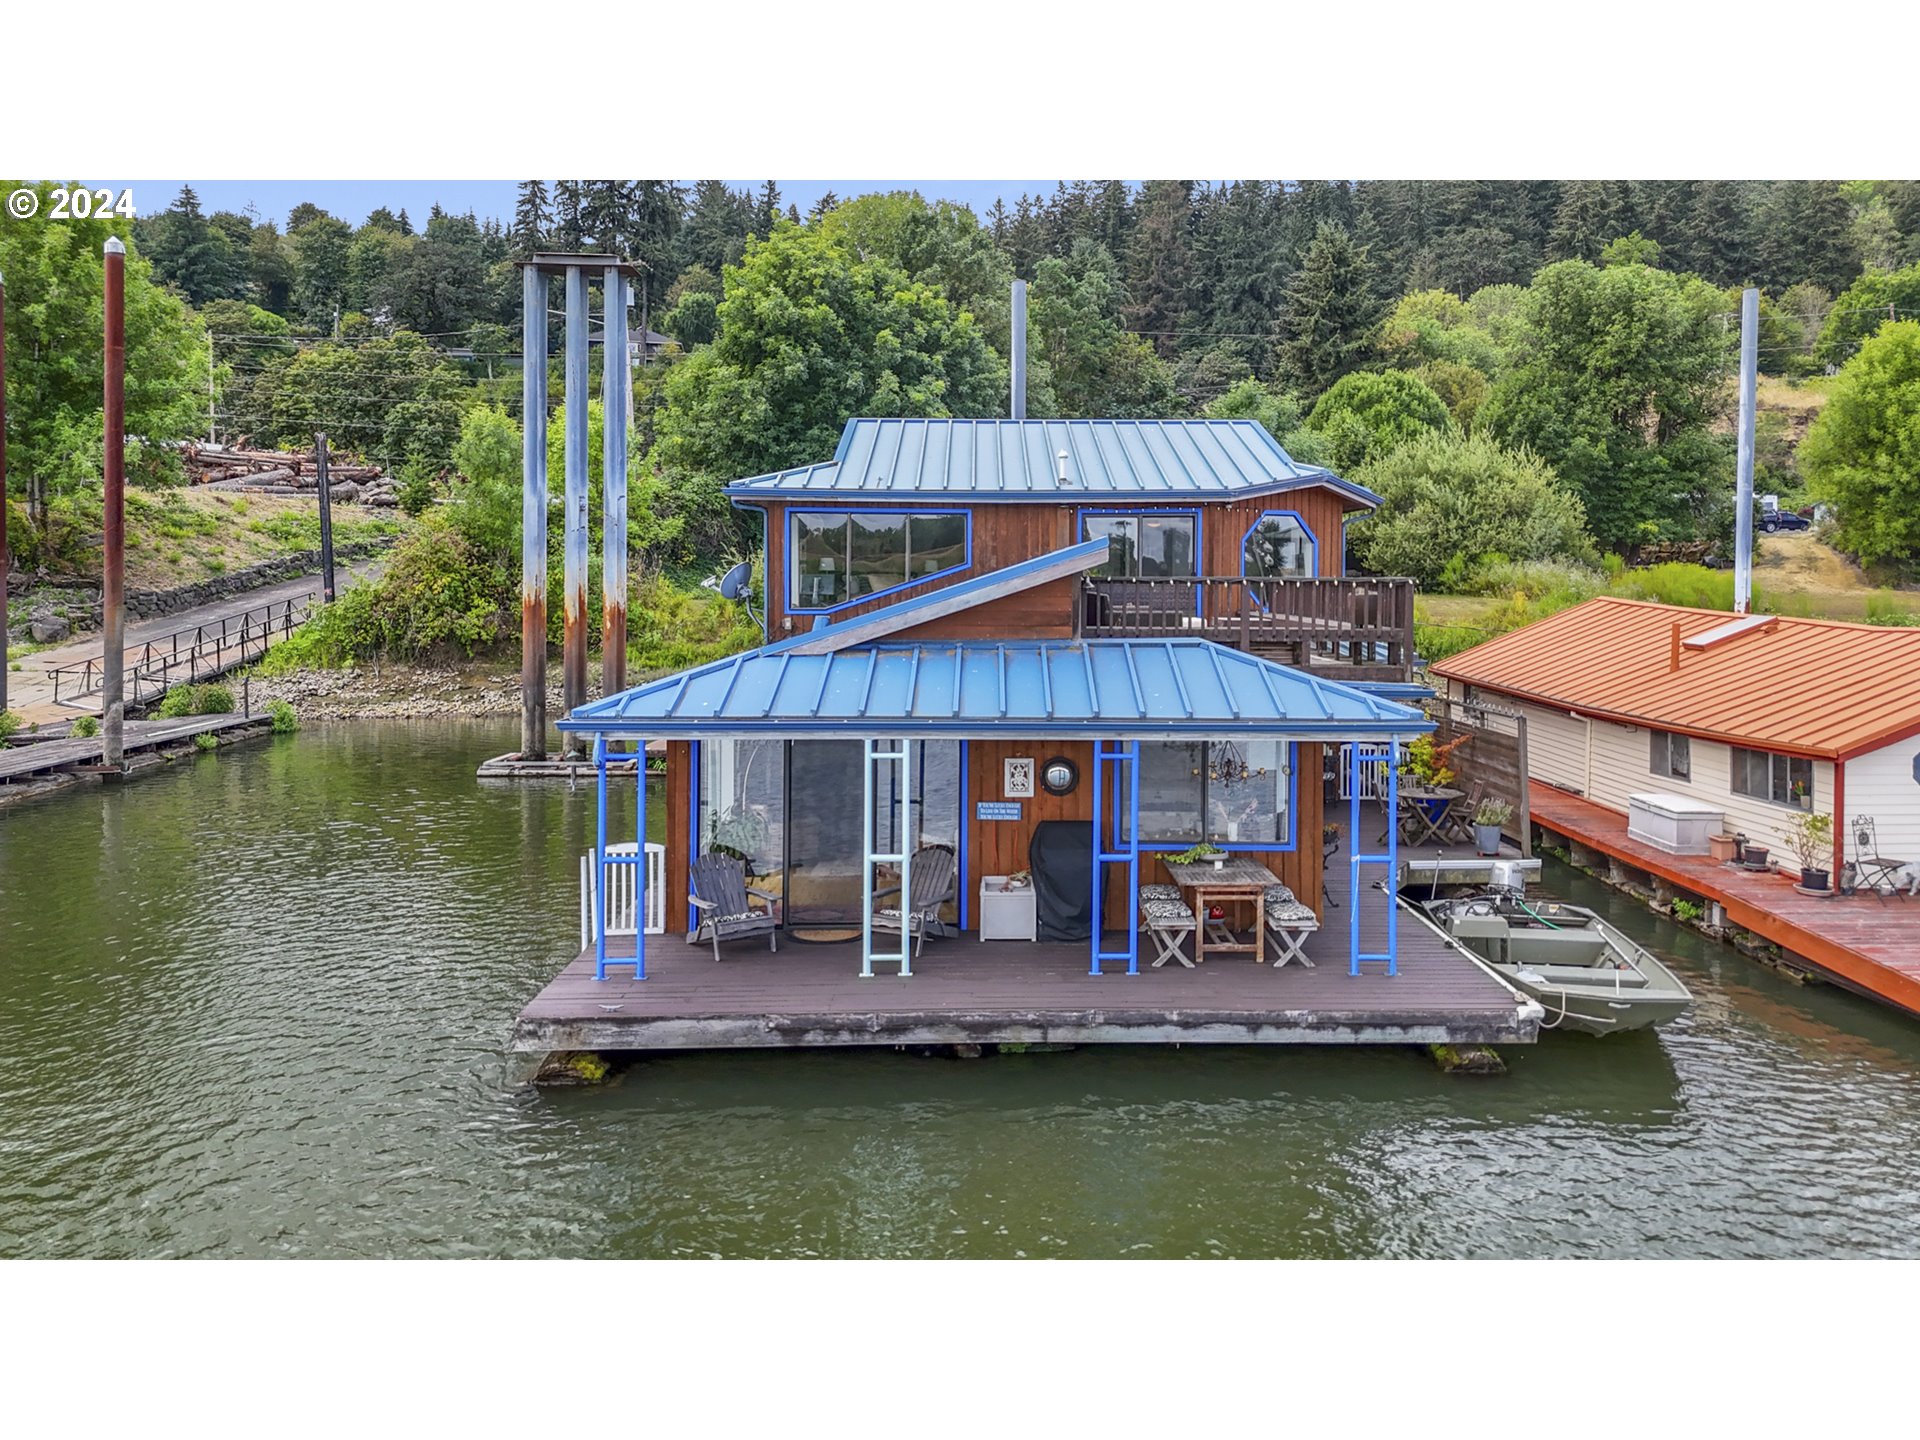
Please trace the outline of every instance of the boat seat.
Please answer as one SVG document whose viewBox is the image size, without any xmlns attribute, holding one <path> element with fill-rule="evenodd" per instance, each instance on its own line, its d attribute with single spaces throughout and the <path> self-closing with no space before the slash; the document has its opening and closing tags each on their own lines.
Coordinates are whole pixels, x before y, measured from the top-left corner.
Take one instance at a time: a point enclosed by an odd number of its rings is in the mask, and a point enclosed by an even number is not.
<svg viewBox="0 0 1920 1440">
<path fill-rule="evenodd" d="M 1522 963 L 1517 967 L 1537 976 L 1545 983 L 1556 986 L 1571 986 L 1615 988 L 1626 990 L 1644 988 L 1648 982 L 1640 973 L 1630 969 L 1615 969 L 1609 966 Z"/>
</svg>

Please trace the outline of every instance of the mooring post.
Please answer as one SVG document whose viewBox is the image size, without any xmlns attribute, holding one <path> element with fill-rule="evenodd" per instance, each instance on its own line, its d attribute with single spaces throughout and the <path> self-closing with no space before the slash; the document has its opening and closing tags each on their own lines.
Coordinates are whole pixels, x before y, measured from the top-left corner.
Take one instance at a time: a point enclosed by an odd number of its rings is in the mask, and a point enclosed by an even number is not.
<svg viewBox="0 0 1920 1440">
<path fill-rule="evenodd" d="M 4 276 L 0 273 L 0 715 L 8 710 L 8 613 L 7 608 L 10 564 L 7 531 L 5 341 L 6 333 Z"/>
<path fill-rule="evenodd" d="M 522 408 L 523 441 L 521 746 L 521 760 L 546 759 L 547 547 L 547 276 L 535 263 L 523 267 Z"/>
<path fill-rule="evenodd" d="M 603 416 L 603 607 L 601 687 L 603 695 L 615 694 L 626 689 L 627 609 L 627 415 L 631 381 L 627 336 L 627 284 L 619 267 L 609 265 L 604 272 L 603 303 L 605 311 L 602 392 Z"/>
<path fill-rule="evenodd" d="M 587 702 L 588 633 L 586 608 L 588 571 L 589 507 L 588 457 L 589 439 L 588 353 L 589 323 L 586 269 L 570 264 L 565 276 L 564 451 L 564 502 L 563 707 L 569 714 Z M 570 733 L 563 742 L 567 759 L 584 759 L 588 751 L 583 737 Z"/>
<path fill-rule="evenodd" d="M 335 601 L 335 576 L 331 516 L 328 441 L 323 431 L 315 434 L 316 454 L 316 476 L 318 493 L 323 602 L 330 605 Z"/>
<path fill-rule="evenodd" d="M 103 575 L 102 598 L 103 622 L 103 760 L 110 767 L 124 766 L 123 726 L 124 600 L 124 282 L 125 248 L 119 237 L 108 237 L 104 249 L 104 326 Z"/>
</svg>

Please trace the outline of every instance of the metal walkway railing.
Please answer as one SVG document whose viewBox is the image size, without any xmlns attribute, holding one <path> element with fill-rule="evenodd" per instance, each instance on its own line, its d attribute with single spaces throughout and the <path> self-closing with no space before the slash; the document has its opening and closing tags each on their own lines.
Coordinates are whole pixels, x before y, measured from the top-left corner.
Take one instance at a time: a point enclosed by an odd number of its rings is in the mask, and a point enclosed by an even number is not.
<svg viewBox="0 0 1920 1440">
<path fill-rule="evenodd" d="M 307 616 L 316 597 L 309 595 L 269 603 L 223 619 L 189 627 L 142 643 L 126 650 L 123 695 L 128 706 L 157 701 L 171 686 L 211 679 L 262 657 L 274 642 L 289 635 Z M 82 662 L 47 669 L 54 681 L 54 703 L 70 703 L 101 692 L 104 680 L 103 659 L 94 656 Z"/>
</svg>

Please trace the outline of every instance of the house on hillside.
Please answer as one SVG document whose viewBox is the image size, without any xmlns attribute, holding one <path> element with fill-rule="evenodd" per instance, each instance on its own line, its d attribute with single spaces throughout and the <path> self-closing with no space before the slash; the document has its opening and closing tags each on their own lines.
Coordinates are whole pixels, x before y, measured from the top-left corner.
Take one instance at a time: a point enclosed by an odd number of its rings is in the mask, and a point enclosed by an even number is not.
<svg viewBox="0 0 1920 1440">
<path fill-rule="evenodd" d="M 1602 596 L 1433 664 L 1431 673 L 1456 700 L 1494 697 L 1526 717 L 1529 780 L 1570 792 L 1614 812 L 1627 813 L 1635 795 L 1673 795 L 1705 805 L 1722 816 L 1722 827 L 1783 854 L 1794 817 L 1811 812 L 1834 817 L 1833 875 L 1854 857 L 1854 817 L 1871 818 L 1881 855 L 1920 857 L 1920 630 L 1771 615 L 1743 616 Z"/>
</svg>

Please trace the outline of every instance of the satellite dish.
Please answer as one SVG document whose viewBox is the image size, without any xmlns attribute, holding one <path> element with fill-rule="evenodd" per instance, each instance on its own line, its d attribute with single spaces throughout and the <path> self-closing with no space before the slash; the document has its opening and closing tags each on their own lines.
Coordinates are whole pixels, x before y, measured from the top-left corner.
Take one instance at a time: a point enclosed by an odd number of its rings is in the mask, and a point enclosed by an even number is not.
<svg viewBox="0 0 1920 1440">
<path fill-rule="evenodd" d="M 730 600 L 739 599 L 749 583 L 751 572 L 751 562 L 742 561 L 731 568 L 720 580 L 719 589 L 722 596 Z"/>
</svg>

